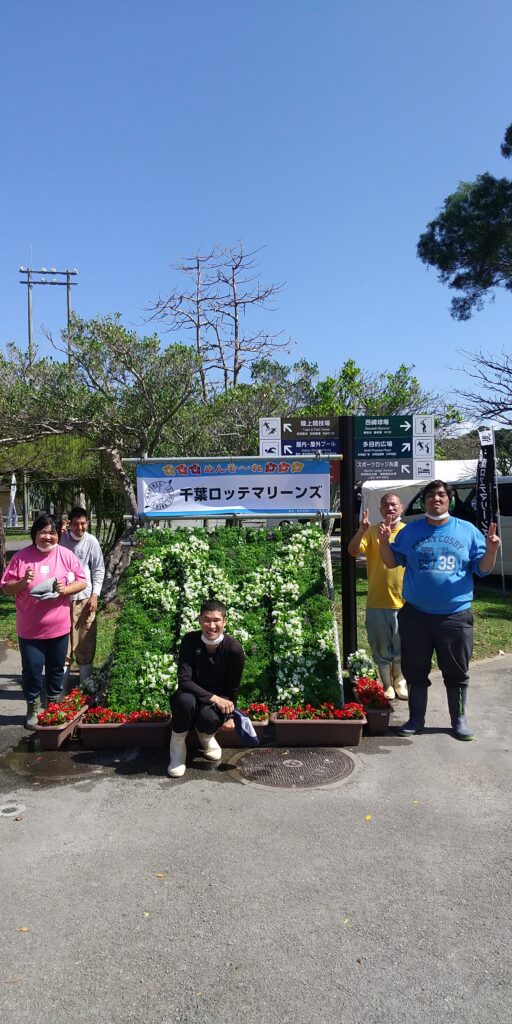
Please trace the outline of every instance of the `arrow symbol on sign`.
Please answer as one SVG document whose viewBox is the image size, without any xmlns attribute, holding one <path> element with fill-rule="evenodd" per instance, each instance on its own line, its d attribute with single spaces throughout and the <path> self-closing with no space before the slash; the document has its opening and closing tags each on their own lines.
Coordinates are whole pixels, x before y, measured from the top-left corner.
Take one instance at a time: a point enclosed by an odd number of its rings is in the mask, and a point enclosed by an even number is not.
<svg viewBox="0 0 512 1024">
<path fill-rule="evenodd" d="M 404 464 L 401 468 L 402 475 L 403 474 L 410 474 L 411 471 L 409 466 L 405 465 Z"/>
<path fill-rule="evenodd" d="M 409 421 L 405 421 L 404 423 L 400 424 L 400 428 L 406 430 L 410 430 L 411 428 L 411 422 Z"/>
<path fill-rule="evenodd" d="M 402 452 L 412 451 L 411 450 L 411 443 L 409 442 L 402 442 Z"/>
<path fill-rule="evenodd" d="M 276 448 L 274 447 L 267 447 L 267 451 L 266 454 L 275 454 L 276 452 Z"/>
<path fill-rule="evenodd" d="M 283 445 L 283 454 L 291 455 L 293 454 L 292 447 L 291 445 Z"/>
<path fill-rule="evenodd" d="M 283 432 L 292 432 L 292 427 L 291 423 L 288 423 L 284 422 L 283 425 Z"/>
</svg>

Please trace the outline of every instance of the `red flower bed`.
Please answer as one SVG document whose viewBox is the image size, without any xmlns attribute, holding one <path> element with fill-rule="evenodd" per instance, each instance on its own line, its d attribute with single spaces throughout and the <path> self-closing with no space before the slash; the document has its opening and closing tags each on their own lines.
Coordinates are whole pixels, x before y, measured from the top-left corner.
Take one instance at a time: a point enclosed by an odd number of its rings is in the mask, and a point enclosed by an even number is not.
<svg viewBox="0 0 512 1024">
<path fill-rule="evenodd" d="M 281 707 L 276 713 L 277 719 L 294 720 L 305 720 L 309 719 L 324 720 L 341 720 L 362 719 L 364 716 L 364 709 L 362 704 L 353 702 L 347 704 L 342 708 L 335 708 L 332 703 L 325 703 L 316 708 L 308 704 L 304 706 L 299 705 L 295 707 L 287 706 Z"/>
<path fill-rule="evenodd" d="M 354 694 L 363 705 L 365 709 L 381 709 L 389 707 L 389 702 L 385 695 L 384 688 L 380 682 L 369 677 L 361 677 L 354 683 Z"/>
<path fill-rule="evenodd" d="M 48 703 L 46 710 L 39 713 L 37 717 L 39 726 L 57 726 L 62 725 L 71 720 L 76 716 L 78 711 L 86 704 L 86 696 L 78 689 L 73 689 L 62 701 Z"/>
<path fill-rule="evenodd" d="M 270 712 L 268 706 L 263 703 L 252 703 L 249 707 L 241 709 L 242 713 L 251 719 L 252 721 L 259 722 L 268 720 Z"/>
<path fill-rule="evenodd" d="M 155 722 L 166 721 L 170 718 L 170 713 L 166 711 L 156 711 L 139 710 L 128 713 L 124 713 L 116 712 L 108 708 L 97 706 L 90 709 L 82 720 L 83 724 L 97 724 L 150 723 Z"/>
</svg>

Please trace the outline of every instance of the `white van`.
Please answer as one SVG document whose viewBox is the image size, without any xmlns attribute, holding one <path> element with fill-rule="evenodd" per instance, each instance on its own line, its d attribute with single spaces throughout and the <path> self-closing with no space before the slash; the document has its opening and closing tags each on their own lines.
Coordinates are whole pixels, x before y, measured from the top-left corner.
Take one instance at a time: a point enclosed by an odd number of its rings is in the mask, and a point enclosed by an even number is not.
<svg viewBox="0 0 512 1024">
<path fill-rule="evenodd" d="M 505 575 L 512 575 L 512 476 L 507 476 L 498 477 L 498 489 L 503 559 L 503 571 Z M 476 479 L 471 479 L 462 481 L 449 481 L 454 490 L 455 498 L 454 516 L 471 522 L 476 525 Z M 405 523 L 421 517 L 425 514 L 420 505 L 421 489 L 413 497 L 405 509 L 402 518 Z M 501 561 L 499 553 L 493 574 L 501 575 Z"/>
</svg>

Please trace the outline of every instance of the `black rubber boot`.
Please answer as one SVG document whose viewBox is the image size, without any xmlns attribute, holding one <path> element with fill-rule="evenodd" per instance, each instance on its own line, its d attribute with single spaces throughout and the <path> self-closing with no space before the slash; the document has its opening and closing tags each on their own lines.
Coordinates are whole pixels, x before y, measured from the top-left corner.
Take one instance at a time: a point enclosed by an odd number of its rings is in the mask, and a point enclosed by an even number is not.
<svg viewBox="0 0 512 1024">
<path fill-rule="evenodd" d="M 405 724 L 398 729 L 398 735 L 407 737 L 415 734 L 421 732 L 424 726 L 428 697 L 428 688 L 426 687 L 408 684 L 409 719 Z"/>
<path fill-rule="evenodd" d="M 25 723 L 25 729 L 32 731 L 34 730 L 38 724 L 37 716 L 41 709 L 41 703 L 40 698 L 36 698 L 33 702 L 27 702 L 27 715 Z"/>
<path fill-rule="evenodd" d="M 456 738 L 463 741 L 472 741 L 474 737 L 466 721 L 465 715 L 465 711 L 467 695 L 467 686 L 447 686 L 446 688 L 453 735 Z"/>
</svg>

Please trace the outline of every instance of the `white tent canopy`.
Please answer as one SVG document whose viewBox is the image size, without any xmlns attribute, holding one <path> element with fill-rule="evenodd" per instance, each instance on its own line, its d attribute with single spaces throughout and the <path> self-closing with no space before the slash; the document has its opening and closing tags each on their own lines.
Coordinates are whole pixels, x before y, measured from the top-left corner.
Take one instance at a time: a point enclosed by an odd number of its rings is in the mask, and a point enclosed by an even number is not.
<svg viewBox="0 0 512 1024">
<path fill-rule="evenodd" d="M 380 522 L 379 506 L 382 495 L 388 492 L 398 493 L 405 508 L 420 489 L 425 486 L 428 481 L 424 479 L 418 479 L 405 482 L 395 480 L 383 481 L 366 481 L 362 487 L 361 514 L 367 507 L 369 512 L 369 520 L 371 524 Z M 467 460 L 435 460 L 435 478 L 450 482 L 467 479 L 476 477 L 477 459 L 469 459 Z"/>
</svg>

